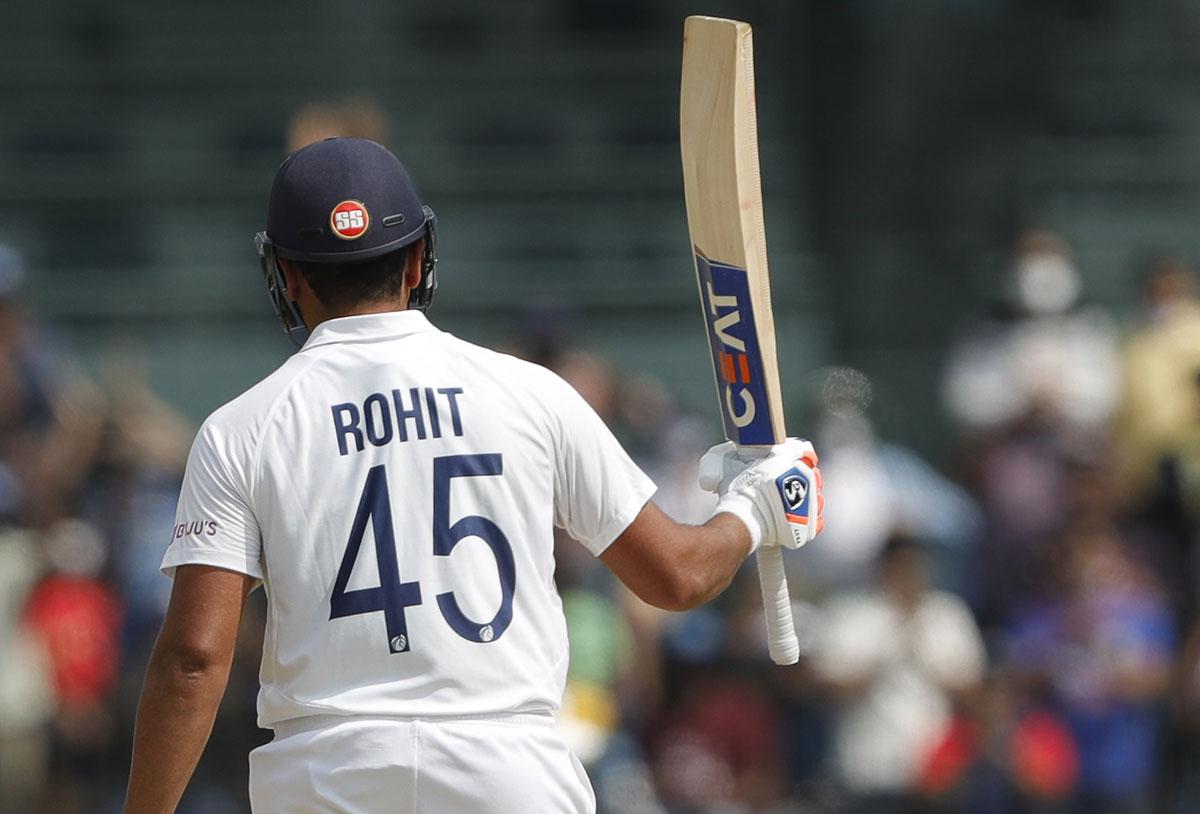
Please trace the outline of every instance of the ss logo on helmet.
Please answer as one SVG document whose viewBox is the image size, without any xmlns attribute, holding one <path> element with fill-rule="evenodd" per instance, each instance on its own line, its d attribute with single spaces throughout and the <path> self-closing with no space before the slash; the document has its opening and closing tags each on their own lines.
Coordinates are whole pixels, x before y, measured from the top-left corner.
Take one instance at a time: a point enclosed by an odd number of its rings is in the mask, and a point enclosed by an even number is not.
<svg viewBox="0 0 1200 814">
<path fill-rule="evenodd" d="M 797 511 L 803 503 L 807 493 L 807 482 L 803 477 L 797 474 L 790 474 L 785 476 L 781 484 L 781 491 L 786 505 L 789 511 Z"/>
<path fill-rule="evenodd" d="M 337 237 L 347 240 L 352 240 L 362 236 L 368 228 L 370 219 L 365 205 L 356 200 L 345 200 L 335 206 L 331 213 L 330 220 L 332 231 Z"/>
</svg>

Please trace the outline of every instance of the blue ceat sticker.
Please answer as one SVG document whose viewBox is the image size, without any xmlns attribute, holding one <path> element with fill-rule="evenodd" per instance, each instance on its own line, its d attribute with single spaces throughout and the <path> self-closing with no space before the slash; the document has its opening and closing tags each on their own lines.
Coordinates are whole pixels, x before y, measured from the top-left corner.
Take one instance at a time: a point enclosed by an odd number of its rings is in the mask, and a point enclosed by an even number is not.
<svg viewBox="0 0 1200 814">
<path fill-rule="evenodd" d="M 807 477 L 796 468 L 792 468 L 777 478 L 777 486 L 785 508 L 785 513 L 791 522 L 807 523 L 809 485 Z"/>
<path fill-rule="evenodd" d="M 738 445 L 770 445 L 776 442 L 769 410 L 763 362 L 749 292 L 747 273 L 744 269 L 712 261 L 696 250 L 696 266 L 718 386 L 726 435 Z"/>
</svg>

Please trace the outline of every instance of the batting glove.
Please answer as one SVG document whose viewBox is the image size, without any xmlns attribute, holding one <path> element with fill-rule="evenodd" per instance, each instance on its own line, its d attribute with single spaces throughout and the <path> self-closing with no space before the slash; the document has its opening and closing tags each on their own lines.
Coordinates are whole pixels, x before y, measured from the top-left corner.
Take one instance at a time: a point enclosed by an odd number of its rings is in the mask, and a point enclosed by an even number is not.
<svg viewBox="0 0 1200 814">
<path fill-rule="evenodd" d="M 817 536 L 824 527 L 823 512 L 822 478 L 818 465 L 818 457 L 811 443 L 803 439 L 789 438 L 785 442 L 766 449 L 766 454 L 753 458 L 742 458 L 732 441 L 717 445 L 707 452 L 700 462 L 700 486 L 721 496 L 714 513 L 727 512 L 736 515 L 749 528 L 753 551 L 761 545 L 782 545 L 789 548 L 798 548 Z"/>
</svg>

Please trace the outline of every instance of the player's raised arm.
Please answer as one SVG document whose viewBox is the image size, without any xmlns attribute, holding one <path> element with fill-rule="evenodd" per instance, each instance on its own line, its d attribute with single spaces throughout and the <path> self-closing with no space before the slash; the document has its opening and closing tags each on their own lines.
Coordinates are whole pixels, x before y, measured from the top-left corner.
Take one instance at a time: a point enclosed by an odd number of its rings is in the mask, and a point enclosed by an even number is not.
<svg viewBox="0 0 1200 814">
<path fill-rule="evenodd" d="M 633 593 L 648 604 L 668 610 L 679 611 L 688 610 L 715 597 L 727 587 L 740 564 L 751 551 L 751 537 L 747 528 L 732 515 L 718 514 L 700 527 L 677 523 L 653 503 L 648 503 L 636 519 L 599 557 Z"/>
<path fill-rule="evenodd" d="M 208 739 L 228 678 L 245 598 L 258 581 L 251 576 L 206 565 L 184 565 L 177 568 L 169 608 L 148 667 L 137 715 L 131 771 L 124 814 L 166 814 L 175 810 Z"/>
<path fill-rule="evenodd" d="M 650 502 L 599 557 L 642 601 L 669 610 L 686 610 L 713 599 L 727 587 L 744 558 L 761 546 L 800 547 L 822 529 L 823 496 L 816 454 L 808 442 L 791 439 L 772 448 L 766 456 L 749 465 L 739 459 L 732 443 L 715 446 L 701 463 L 701 486 L 722 495 L 712 518 L 700 527 L 676 522 Z"/>
</svg>

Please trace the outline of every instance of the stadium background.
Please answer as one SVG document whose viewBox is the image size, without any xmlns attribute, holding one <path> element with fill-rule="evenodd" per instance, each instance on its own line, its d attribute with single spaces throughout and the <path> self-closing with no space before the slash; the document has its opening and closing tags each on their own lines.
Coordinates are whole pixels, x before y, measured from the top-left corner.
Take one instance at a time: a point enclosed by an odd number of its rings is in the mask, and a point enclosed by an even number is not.
<svg viewBox="0 0 1200 814">
<path fill-rule="evenodd" d="M 152 574 L 169 526 L 181 450 L 203 416 L 274 368 L 290 350 L 264 297 L 250 237 L 263 224 L 266 189 L 289 141 L 311 124 L 377 135 L 407 163 L 440 219 L 440 290 L 431 317 L 462 338 L 504 346 L 557 367 L 593 400 L 685 514 L 703 511 L 682 470 L 718 431 L 686 236 L 676 135 L 681 18 L 699 12 L 739 17 L 755 24 L 761 152 L 781 362 L 794 431 L 874 427 L 866 455 L 900 489 L 841 487 L 875 525 L 856 529 L 854 557 L 830 565 L 817 552 L 792 564 L 809 632 L 818 639 L 830 600 L 877 588 L 874 555 L 914 542 L 929 555 L 935 581 L 969 603 L 988 646 L 985 677 L 938 690 L 965 735 L 933 740 L 962 759 L 932 779 L 916 773 L 902 786 L 855 787 L 835 753 L 844 697 L 821 660 L 773 674 L 754 648 L 753 584 L 738 586 L 717 611 L 667 619 L 638 610 L 592 567 L 565 556 L 564 585 L 581 648 L 573 668 L 602 803 L 609 811 L 822 810 L 882 805 L 1011 810 L 1023 805 L 1194 809 L 1200 793 L 1188 780 L 1200 683 L 1193 674 L 1194 416 L 1159 432 L 1140 467 L 1108 452 L 1140 438 L 1134 402 L 1186 392 L 1200 360 L 1173 349 L 1164 365 L 1186 368 L 1163 393 L 1138 389 L 1114 353 L 1151 332 L 1164 311 L 1145 308 L 1146 280 L 1169 278 L 1182 288 L 1200 244 L 1200 3 L 1177 0 L 922 0 L 918 2 L 679 2 L 672 0 L 277 3 L 10 3 L 0 34 L 0 238 L 24 258 L 0 262 L 4 328 L 0 351 L 0 513 L 6 518 L 0 584 L 0 810 L 111 811 L 119 798 L 131 706 L 164 588 Z M 1062 352 L 1100 379 L 1094 409 L 1056 411 L 1051 393 L 1002 420 L 979 422 L 948 397 L 957 359 L 978 372 L 1001 357 L 955 353 L 976 338 L 1019 334 L 1024 320 L 1054 339 L 1059 316 L 1115 355 Z M 1091 602 L 1109 608 L 1117 644 L 1096 645 L 1098 661 L 1129 655 L 1136 688 L 1103 688 L 1116 668 L 1082 675 L 1029 654 L 1027 609 Z M 241 811 L 245 752 L 252 744 L 253 629 L 212 750 L 189 800 L 190 811 Z M 1087 305 L 1029 318 L 1012 307 L 1014 248 L 1073 260 Z M 978 572 L 1018 571 L 1066 549 L 1119 564 L 1111 586 L 995 585 Z M 92 655 L 71 660 L 51 646 L 39 696 L 29 655 L 59 635 Z M 1105 760 L 1147 767 L 1118 789 L 1098 780 Z M 1119 551 L 1074 551 L 1100 525 Z M 1136 721 L 1111 733 L 1076 708 Z M 1014 758 L 1008 730 L 1035 742 L 1034 757 Z M 690 697 L 729 714 L 713 722 L 687 705 Z M 1012 505 L 1035 517 L 1016 530 L 1005 525 Z M 1012 478 L 1038 487 L 1000 494 Z"/>
</svg>

